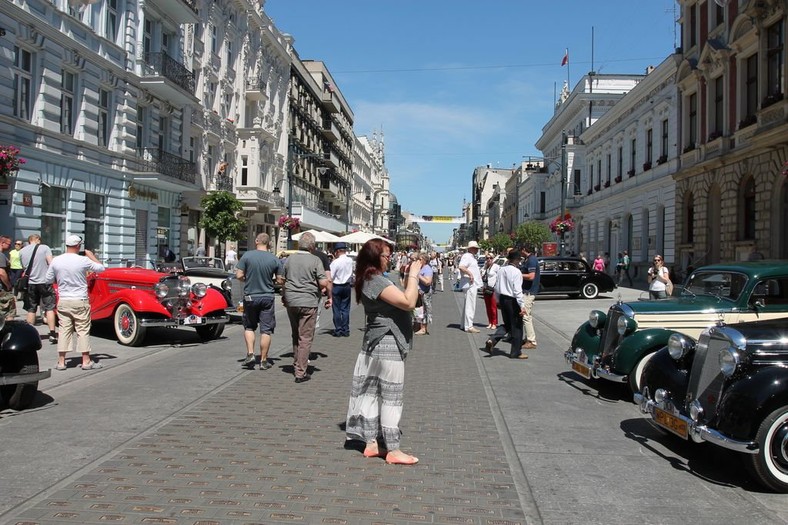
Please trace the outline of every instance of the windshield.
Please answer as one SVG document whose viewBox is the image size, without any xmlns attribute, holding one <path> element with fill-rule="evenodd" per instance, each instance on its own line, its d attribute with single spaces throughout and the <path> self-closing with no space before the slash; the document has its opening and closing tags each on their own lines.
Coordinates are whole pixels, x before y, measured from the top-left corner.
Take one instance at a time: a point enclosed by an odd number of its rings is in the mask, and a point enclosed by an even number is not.
<svg viewBox="0 0 788 525">
<path fill-rule="evenodd" d="M 182 260 L 184 270 L 188 270 L 196 268 L 214 268 L 224 270 L 224 264 L 222 260 L 218 258 L 208 257 L 184 257 Z"/>
<path fill-rule="evenodd" d="M 732 301 L 737 302 L 747 282 L 747 277 L 743 274 L 734 272 L 722 271 L 705 271 L 701 270 L 694 273 L 690 276 L 682 293 L 689 295 L 708 295 Z"/>
</svg>

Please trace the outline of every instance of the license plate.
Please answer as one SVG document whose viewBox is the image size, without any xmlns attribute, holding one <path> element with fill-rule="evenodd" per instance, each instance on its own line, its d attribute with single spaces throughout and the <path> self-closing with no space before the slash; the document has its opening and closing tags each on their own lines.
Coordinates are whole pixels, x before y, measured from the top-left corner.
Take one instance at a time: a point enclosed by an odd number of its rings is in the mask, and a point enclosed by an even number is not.
<svg viewBox="0 0 788 525">
<path fill-rule="evenodd" d="M 184 319 L 184 325 L 187 325 L 202 324 L 203 320 L 202 317 L 198 316 L 192 314 Z"/>
<path fill-rule="evenodd" d="M 572 361 L 571 366 L 572 370 L 576 372 L 586 379 L 590 379 L 591 375 L 590 371 L 590 367 L 587 366 L 577 361 Z"/>
<path fill-rule="evenodd" d="M 654 407 L 654 418 L 655 422 L 665 429 L 684 439 L 688 439 L 688 426 L 686 422 L 670 413 L 657 407 Z"/>
</svg>

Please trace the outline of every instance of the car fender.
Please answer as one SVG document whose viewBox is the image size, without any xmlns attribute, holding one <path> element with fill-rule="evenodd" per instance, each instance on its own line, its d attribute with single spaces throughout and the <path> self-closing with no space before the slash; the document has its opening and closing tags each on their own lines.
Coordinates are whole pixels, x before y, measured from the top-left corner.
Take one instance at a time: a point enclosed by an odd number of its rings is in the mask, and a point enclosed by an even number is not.
<svg viewBox="0 0 788 525">
<path fill-rule="evenodd" d="M 667 390 L 670 394 L 671 399 L 675 403 L 681 403 L 686 397 L 689 379 L 686 369 L 682 369 L 677 361 L 672 358 L 666 347 L 656 351 L 654 355 L 644 368 L 642 378 L 642 385 L 647 386 L 652 394 L 659 388 Z"/>
<path fill-rule="evenodd" d="M 578 349 L 582 349 L 588 358 L 589 362 L 593 361 L 593 357 L 597 355 L 599 351 L 601 340 L 598 330 L 590 325 L 591 324 L 587 321 L 576 330 L 571 342 L 571 350 L 574 351 Z"/>
<path fill-rule="evenodd" d="M 624 338 L 623 340 L 615 350 L 612 364 L 615 371 L 624 374 L 629 374 L 634 368 L 637 363 L 646 355 L 667 346 L 670 335 L 677 332 L 672 330 L 662 329 L 649 329 L 636 332 Z M 607 327 L 610 329 L 616 329 L 613 327 Z"/>
<path fill-rule="evenodd" d="M 0 345 L 0 351 L 5 352 L 23 352 L 30 351 L 34 352 L 40 350 L 42 346 L 41 341 L 41 337 L 37 329 L 26 322 L 20 321 L 6 321 L 5 326 L 3 330 L 2 345 Z"/>
<path fill-rule="evenodd" d="M 119 304 L 126 303 L 136 312 L 155 313 L 167 317 L 171 316 L 169 312 L 159 301 L 153 294 L 132 289 L 121 289 L 107 297 L 105 302 L 91 305 L 91 316 L 94 320 L 110 318 L 114 315 L 115 310 Z"/>
<path fill-rule="evenodd" d="M 758 427 L 765 417 L 777 407 L 788 405 L 788 369 L 780 366 L 769 366 L 758 370 L 754 373 L 741 377 L 734 376 L 733 382 L 726 391 L 719 405 L 717 415 L 717 430 L 736 439 L 745 440 L 753 439 L 756 434 Z"/>
<path fill-rule="evenodd" d="M 213 312 L 219 311 L 223 314 L 229 303 L 228 302 L 222 292 L 215 288 L 209 287 L 206 291 L 206 295 L 192 308 L 197 310 L 202 317 Z"/>
</svg>

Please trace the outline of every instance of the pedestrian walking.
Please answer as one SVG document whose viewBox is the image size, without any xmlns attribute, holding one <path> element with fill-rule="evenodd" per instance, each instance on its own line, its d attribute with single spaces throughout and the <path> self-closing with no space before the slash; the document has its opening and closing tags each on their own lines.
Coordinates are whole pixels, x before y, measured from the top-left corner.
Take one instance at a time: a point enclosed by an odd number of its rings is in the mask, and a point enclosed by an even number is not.
<svg viewBox="0 0 788 525">
<path fill-rule="evenodd" d="M 523 317 L 526 313 L 523 288 L 523 274 L 520 268 L 522 257 L 519 251 L 514 250 L 507 253 L 507 264 L 502 268 L 498 272 L 494 288 L 500 308 L 503 325 L 499 325 L 496 330 L 485 343 L 485 350 L 491 354 L 495 345 L 509 334 L 509 340 L 511 348 L 509 356 L 514 359 L 527 359 L 528 355 L 522 351 L 523 335 Z"/>
<path fill-rule="evenodd" d="M 469 241 L 467 248 L 467 252 L 463 254 L 459 262 L 458 268 L 461 275 L 459 288 L 464 291 L 464 299 L 463 316 L 461 322 L 461 328 L 468 333 L 479 333 L 479 331 L 474 325 L 474 321 L 478 289 L 482 284 L 482 280 L 478 264 L 477 254 L 479 250 L 478 242 L 474 241 Z"/>
<path fill-rule="evenodd" d="M 425 253 L 420 253 L 415 257 L 421 266 L 418 276 L 419 290 L 419 297 L 422 307 L 422 317 L 420 321 L 420 329 L 413 334 L 415 335 L 429 335 L 428 327 L 432 322 L 432 300 L 434 279 L 433 268 L 430 264 L 430 257 Z"/>
<path fill-rule="evenodd" d="M 254 349 L 256 336 L 255 331 L 259 329 L 260 337 L 259 347 L 260 351 L 259 370 L 267 370 L 272 366 L 268 358 L 271 343 L 271 339 L 276 327 L 275 308 L 275 292 L 274 281 L 282 276 L 282 268 L 279 261 L 270 251 L 270 236 L 266 233 L 259 233 L 255 239 L 256 249 L 248 251 L 242 256 L 236 267 L 236 278 L 243 282 L 243 312 L 242 319 L 246 349 L 246 357 L 242 366 L 253 369 L 256 363 Z"/>
<path fill-rule="evenodd" d="M 0 316 L 7 320 L 15 319 L 16 315 L 16 298 L 14 294 L 10 279 L 10 262 L 4 252 L 11 247 L 11 238 L 7 236 L 0 236 L 0 285 Z"/>
<path fill-rule="evenodd" d="M 496 330 L 498 323 L 498 308 L 495 289 L 498 274 L 501 268 L 495 261 L 495 257 L 491 254 L 487 254 L 485 260 L 485 265 L 481 273 L 483 285 L 483 294 L 488 320 L 488 324 L 487 329 Z"/>
<path fill-rule="evenodd" d="M 632 279 L 630 273 L 630 269 L 631 259 L 629 255 L 627 250 L 623 250 L 623 256 L 622 261 L 623 265 L 622 267 L 623 273 L 627 278 L 629 283 L 629 287 L 632 287 L 633 285 Z M 619 283 L 624 279 L 620 279 Z"/>
<path fill-rule="evenodd" d="M 225 253 L 225 268 L 229 271 L 233 271 L 236 267 L 238 261 L 238 257 L 236 251 L 231 245 Z M 269 244 L 270 246 L 270 239 Z"/>
<path fill-rule="evenodd" d="M 49 329 L 49 342 L 55 345 L 58 341 L 55 312 L 56 304 L 56 295 L 53 285 L 47 281 L 47 272 L 53 258 L 50 248 L 41 242 L 39 234 L 31 234 L 28 238 L 28 245 L 21 250 L 20 256 L 22 264 L 25 269 L 25 275 L 28 279 L 27 289 L 23 292 L 23 309 L 27 312 L 25 321 L 34 326 L 38 307 L 42 309 L 42 315 Z"/>
<path fill-rule="evenodd" d="M 337 337 L 349 337 L 350 333 L 349 323 L 350 319 L 351 295 L 354 267 L 354 263 L 352 259 L 347 256 L 348 245 L 343 242 L 339 242 L 334 245 L 334 259 L 330 265 L 330 272 L 333 283 L 332 286 L 332 305 L 334 329 L 332 336 Z"/>
<path fill-rule="evenodd" d="M 523 317 L 523 323 L 526 339 L 522 346 L 525 349 L 535 349 L 537 345 L 536 335 L 533 323 L 533 311 L 536 295 L 538 294 L 540 285 L 540 268 L 535 249 L 531 246 L 527 246 L 522 249 L 525 256 L 525 261 L 521 267 L 523 279 L 522 289 L 524 294 L 523 303 L 524 312 Z"/>
<path fill-rule="evenodd" d="M 23 240 L 16 240 L 13 247 L 9 252 L 9 256 L 10 270 L 9 277 L 14 294 L 18 296 L 19 292 L 16 285 L 19 278 L 22 274 L 24 268 L 21 261 L 20 254 L 23 247 Z"/>
<path fill-rule="evenodd" d="M 319 305 L 322 293 L 329 289 L 330 283 L 322 262 L 313 252 L 315 248 L 315 236 L 306 231 L 299 239 L 299 251 L 289 255 L 284 265 L 283 274 L 284 285 L 283 290 L 283 302 L 286 307 L 291 328 L 295 383 L 302 383 L 311 379 L 308 369 L 308 362 L 315 333 Z M 331 296 L 327 297 L 326 304 L 329 308 L 331 304 Z"/>
<path fill-rule="evenodd" d="M 409 267 L 404 292 L 383 276 L 391 256 L 390 246 L 383 239 L 372 239 L 363 245 L 358 255 L 355 281 L 356 300 L 364 306 L 366 323 L 362 347 L 355 364 L 346 423 L 346 432 L 348 440 L 362 440 L 365 444 L 364 457 L 383 457 L 387 463 L 409 465 L 415 464 L 419 461 L 417 457 L 402 452 L 400 448 L 401 433 L 399 425 L 403 409 L 405 371 L 404 364 L 413 342 L 413 326 L 411 313 L 417 302 L 421 261 L 414 261 Z"/>
<path fill-rule="evenodd" d="M 101 363 L 94 361 L 91 356 L 90 330 L 91 326 L 90 307 L 88 295 L 87 276 L 89 272 L 102 272 L 105 268 L 90 250 L 85 250 L 83 255 L 79 254 L 83 239 L 78 235 L 69 235 L 66 239 L 66 252 L 53 258 L 46 274 L 46 282 L 50 284 L 56 282 L 58 286 L 57 308 L 59 321 L 58 356 L 56 370 L 66 370 L 65 360 L 67 352 L 71 350 L 74 337 L 76 336 L 76 349 L 82 356 L 81 370 L 89 370 L 102 368 Z"/>
</svg>

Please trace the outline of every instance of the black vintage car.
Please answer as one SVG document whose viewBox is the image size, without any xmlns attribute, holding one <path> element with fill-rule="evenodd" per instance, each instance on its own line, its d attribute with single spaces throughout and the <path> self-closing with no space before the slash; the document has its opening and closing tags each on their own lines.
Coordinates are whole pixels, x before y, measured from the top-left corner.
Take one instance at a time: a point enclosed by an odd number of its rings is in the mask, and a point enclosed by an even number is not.
<svg viewBox="0 0 788 525">
<path fill-rule="evenodd" d="M 755 479 L 770 490 L 788 493 L 788 321 L 784 319 L 712 326 L 702 332 L 697 341 L 683 334 L 672 334 L 666 348 L 657 352 L 643 370 L 641 391 L 635 394 L 634 399 L 644 413 L 648 414 L 659 427 L 680 437 L 698 442 L 707 442 L 742 453 L 746 465 Z"/>
<path fill-rule="evenodd" d="M 35 398 L 39 381 L 50 377 L 51 370 L 39 371 L 39 362 L 37 353 L 41 346 L 41 339 L 37 330 L 29 324 L 23 321 L 6 321 L 0 318 L 0 373 L 0 393 L 4 401 L 11 409 L 22 410 L 29 407 Z"/>
<path fill-rule="evenodd" d="M 615 290 L 616 284 L 611 276 L 592 269 L 587 262 L 580 258 L 570 257 L 538 257 L 541 274 L 539 295 L 568 295 L 572 297 L 583 297 L 587 299 L 595 299 L 599 294 Z"/>
</svg>

